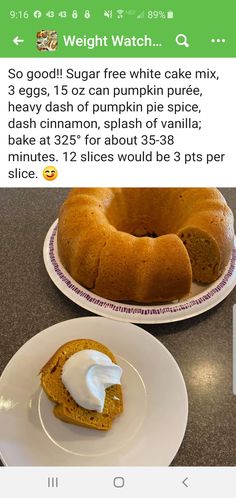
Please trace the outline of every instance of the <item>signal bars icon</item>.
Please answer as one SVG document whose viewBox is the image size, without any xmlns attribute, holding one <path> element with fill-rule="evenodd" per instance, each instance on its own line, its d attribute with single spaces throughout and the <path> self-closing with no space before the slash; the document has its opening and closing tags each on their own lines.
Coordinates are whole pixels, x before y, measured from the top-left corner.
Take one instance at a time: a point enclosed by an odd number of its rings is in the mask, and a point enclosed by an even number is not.
<svg viewBox="0 0 236 498">
<path fill-rule="evenodd" d="M 137 19 L 144 19 L 145 15 L 145 11 L 142 11 L 138 16 L 137 14 Z"/>
</svg>

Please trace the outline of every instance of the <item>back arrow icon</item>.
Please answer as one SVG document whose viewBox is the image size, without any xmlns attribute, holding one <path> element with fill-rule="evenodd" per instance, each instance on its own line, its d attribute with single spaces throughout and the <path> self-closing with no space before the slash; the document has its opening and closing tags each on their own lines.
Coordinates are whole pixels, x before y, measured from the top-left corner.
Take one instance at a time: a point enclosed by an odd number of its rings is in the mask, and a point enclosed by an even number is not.
<svg viewBox="0 0 236 498">
<path fill-rule="evenodd" d="M 189 479 L 188 478 L 187 476 L 182 482 L 185 487 L 188 487 L 188 484 L 185 482 Z"/>
<path fill-rule="evenodd" d="M 13 39 L 13 43 L 18 46 L 20 42 L 21 43 L 25 41 L 21 39 L 17 36 Z"/>
</svg>

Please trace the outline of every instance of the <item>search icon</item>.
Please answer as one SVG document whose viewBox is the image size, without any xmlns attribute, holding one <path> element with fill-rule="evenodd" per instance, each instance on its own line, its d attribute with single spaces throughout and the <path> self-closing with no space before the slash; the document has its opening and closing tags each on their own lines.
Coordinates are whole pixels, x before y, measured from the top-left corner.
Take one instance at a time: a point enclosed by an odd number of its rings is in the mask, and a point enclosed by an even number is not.
<svg viewBox="0 0 236 498">
<path fill-rule="evenodd" d="M 178 34 L 176 37 L 176 43 L 181 46 L 185 46 L 187 49 L 189 46 L 187 39 L 187 36 L 184 34 Z"/>
</svg>

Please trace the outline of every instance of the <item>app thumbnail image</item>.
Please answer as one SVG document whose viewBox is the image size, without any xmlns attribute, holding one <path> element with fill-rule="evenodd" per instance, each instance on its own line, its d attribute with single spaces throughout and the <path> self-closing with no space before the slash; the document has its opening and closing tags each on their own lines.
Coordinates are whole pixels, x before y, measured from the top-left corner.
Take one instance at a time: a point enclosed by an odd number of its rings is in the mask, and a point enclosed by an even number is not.
<svg viewBox="0 0 236 498">
<path fill-rule="evenodd" d="M 42 30 L 38 32 L 37 32 L 36 36 L 37 40 L 37 47 L 39 51 L 55 51 L 58 47 L 58 35 L 56 31 L 50 30 Z"/>
</svg>

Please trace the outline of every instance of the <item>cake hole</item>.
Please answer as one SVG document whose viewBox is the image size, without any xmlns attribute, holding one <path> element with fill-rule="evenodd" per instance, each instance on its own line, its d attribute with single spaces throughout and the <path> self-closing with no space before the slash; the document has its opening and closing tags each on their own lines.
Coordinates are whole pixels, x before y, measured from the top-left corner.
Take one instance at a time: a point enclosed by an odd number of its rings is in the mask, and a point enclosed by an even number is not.
<svg viewBox="0 0 236 498">
<path fill-rule="evenodd" d="M 132 235 L 139 238 L 146 237 L 152 238 L 156 238 L 159 236 L 154 232 L 147 232 L 144 230 L 143 229 L 144 233 L 140 234 L 142 233 L 137 233 L 136 229 L 135 231 L 131 232 L 131 236 Z"/>
<path fill-rule="evenodd" d="M 159 236 L 154 232 L 150 233 L 146 233 L 148 234 L 145 236 L 152 238 L 156 238 Z"/>
</svg>

